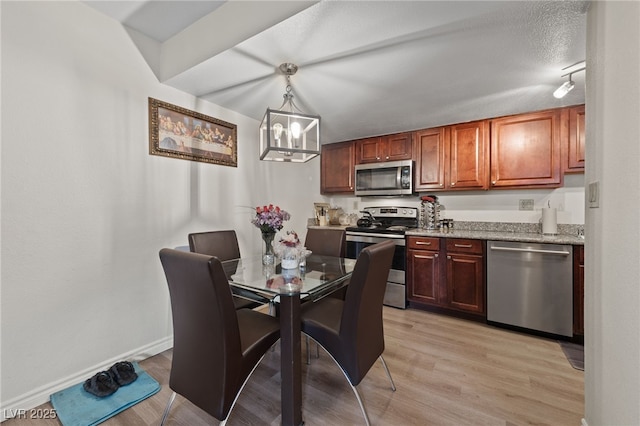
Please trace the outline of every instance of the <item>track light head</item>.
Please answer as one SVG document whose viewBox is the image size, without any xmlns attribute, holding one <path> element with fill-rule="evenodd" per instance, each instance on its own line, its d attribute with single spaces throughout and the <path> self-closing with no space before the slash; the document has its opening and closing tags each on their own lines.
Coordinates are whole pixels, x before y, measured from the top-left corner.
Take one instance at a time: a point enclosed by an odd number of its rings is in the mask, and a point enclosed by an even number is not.
<svg viewBox="0 0 640 426">
<path fill-rule="evenodd" d="M 553 96 L 558 99 L 560 99 L 567 95 L 575 86 L 575 84 L 572 80 L 572 75 L 577 72 L 582 71 L 586 69 L 585 61 L 579 61 L 562 69 L 567 72 L 560 77 L 568 76 L 569 80 L 561 85 L 559 88 L 554 91 Z"/>
<path fill-rule="evenodd" d="M 570 80 L 561 85 L 553 94 L 554 97 L 558 99 L 562 98 L 566 95 L 575 87 L 575 83 L 570 79 Z"/>
</svg>

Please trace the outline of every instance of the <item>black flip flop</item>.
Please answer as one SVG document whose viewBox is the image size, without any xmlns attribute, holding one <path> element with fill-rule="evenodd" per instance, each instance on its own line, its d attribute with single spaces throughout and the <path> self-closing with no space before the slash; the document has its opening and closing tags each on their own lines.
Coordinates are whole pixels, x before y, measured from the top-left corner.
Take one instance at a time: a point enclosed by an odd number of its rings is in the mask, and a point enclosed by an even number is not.
<svg viewBox="0 0 640 426">
<path fill-rule="evenodd" d="M 86 391 L 94 395 L 99 397 L 103 397 L 108 396 L 116 392 L 119 386 L 113 379 L 111 375 L 107 371 L 103 371 L 96 374 L 92 377 L 84 382 L 83 387 Z"/>
<path fill-rule="evenodd" d="M 136 380 L 138 376 L 132 363 L 127 361 L 116 362 L 109 370 L 109 373 L 112 377 L 115 382 L 120 386 L 124 386 L 129 384 Z"/>
</svg>

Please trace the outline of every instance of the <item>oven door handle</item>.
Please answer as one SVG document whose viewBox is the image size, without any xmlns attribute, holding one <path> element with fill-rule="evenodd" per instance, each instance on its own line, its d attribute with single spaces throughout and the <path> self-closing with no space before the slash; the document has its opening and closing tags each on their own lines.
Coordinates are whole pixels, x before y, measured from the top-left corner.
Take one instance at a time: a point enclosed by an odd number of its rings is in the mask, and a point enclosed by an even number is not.
<svg viewBox="0 0 640 426">
<path fill-rule="evenodd" d="M 385 235 L 349 231 L 346 234 L 346 241 L 368 243 L 377 243 L 390 240 L 394 240 L 395 244 L 401 246 L 405 246 L 405 240 L 404 235 L 392 234 L 383 234 Z"/>
</svg>

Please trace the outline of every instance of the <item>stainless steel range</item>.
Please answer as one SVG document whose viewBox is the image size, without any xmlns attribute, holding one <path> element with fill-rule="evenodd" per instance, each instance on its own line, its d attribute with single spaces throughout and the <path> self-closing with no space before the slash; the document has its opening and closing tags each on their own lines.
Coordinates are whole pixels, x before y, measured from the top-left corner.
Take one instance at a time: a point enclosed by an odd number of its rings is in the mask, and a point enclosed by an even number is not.
<svg viewBox="0 0 640 426">
<path fill-rule="evenodd" d="M 408 207 L 368 207 L 361 211 L 363 218 L 358 221 L 358 227 L 346 227 L 346 256 L 355 259 L 364 248 L 373 244 L 391 239 L 396 243 L 396 247 L 391 269 L 387 281 L 387 287 L 383 304 L 402 309 L 406 309 L 405 273 L 405 230 L 418 227 L 418 208 Z"/>
</svg>

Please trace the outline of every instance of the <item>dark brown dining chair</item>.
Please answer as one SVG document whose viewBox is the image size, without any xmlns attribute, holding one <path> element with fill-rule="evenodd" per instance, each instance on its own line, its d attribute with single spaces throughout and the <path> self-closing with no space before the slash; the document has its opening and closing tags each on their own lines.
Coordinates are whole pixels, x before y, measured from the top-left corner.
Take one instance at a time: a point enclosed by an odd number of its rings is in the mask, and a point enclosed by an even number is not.
<svg viewBox="0 0 640 426">
<path fill-rule="evenodd" d="M 169 385 L 173 392 L 163 416 L 161 424 L 165 422 L 177 393 L 220 421 L 224 424 L 246 382 L 267 351 L 280 337 L 278 319 L 249 309 L 235 309 L 229 284 L 219 259 L 211 256 L 171 249 L 162 249 L 159 254 L 168 284 L 172 311 L 174 343 Z"/>
<path fill-rule="evenodd" d="M 189 247 L 192 252 L 218 257 L 222 261 L 226 261 L 240 258 L 240 251 L 235 230 L 222 230 L 218 231 L 213 231 L 188 234 Z M 238 289 L 233 289 L 234 295 L 233 299 L 236 309 L 246 308 L 251 309 L 255 308 L 269 302 L 269 300 L 247 292 L 243 292 Z"/>
<path fill-rule="evenodd" d="M 316 302 L 303 305 L 301 315 L 302 331 L 313 339 L 329 353 L 340 368 L 352 387 L 368 425 L 369 419 L 362 400 L 356 388 L 379 357 L 390 381 L 392 390 L 396 389 L 382 354 L 384 350 L 384 336 L 382 311 L 388 273 L 391 267 L 395 246 L 394 241 L 386 241 L 363 248 L 358 258 L 346 292 L 345 301 L 328 297 Z"/>
<path fill-rule="evenodd" d="M 315 228 L 309 228 L 305 238 L 304 246 L 309 250 L 316 254 L 320 255 L 340 257 L 344 257 L 345 251 L 345 242 L 346 234 L 344 230 L 331 230 Z"/>
<path fill-rule="evenodd" d="M 332 229 L 308 228 L 306 234 L 304 246 L 313 253 L 317 255 L 340 257 L 344 257 L 345 253 L 346 237 L 346 232 L 342 229 L 338 230 Z M 344 286 L 333 292 L 328 296 L 344 300 L 346 293 L 346 286 L 349 281 L 345 281 Z M 305 339 L 307 358 L 307 364 L 311 363 L 309 337 Z M 319 358 L 319 349 L 316 345 L 316 358 Z"/>
</svg>

